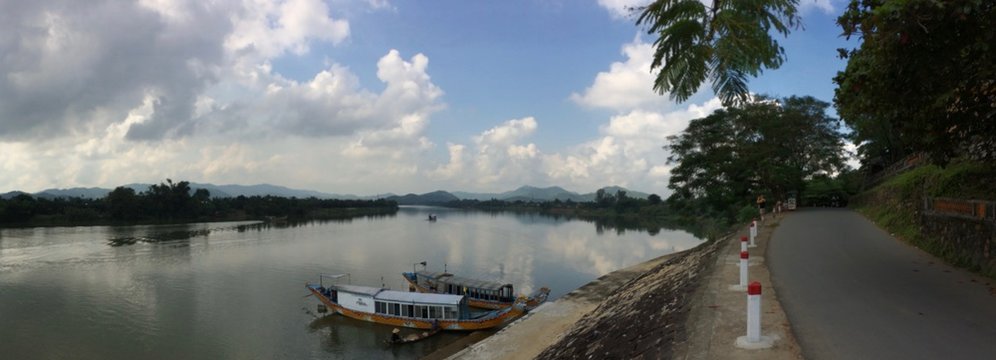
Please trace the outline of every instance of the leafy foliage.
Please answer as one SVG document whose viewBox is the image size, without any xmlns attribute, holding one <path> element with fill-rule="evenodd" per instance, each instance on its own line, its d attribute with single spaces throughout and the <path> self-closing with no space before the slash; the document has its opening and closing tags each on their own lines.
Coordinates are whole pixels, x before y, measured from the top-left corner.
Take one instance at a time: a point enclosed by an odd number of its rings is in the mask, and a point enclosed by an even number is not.
<svg viewBox="0 0 996 360">
<path fill-rule="evenodd" d="M 651 71 L 659 69 L 654 84 L 654 90 L 661 94 L 670 93 L 672 99 L 683 102 L 693 95 L 706 80 L 711 81 L 712 87 L 725 106 L 749 101 L 748 76 L 757 76 L 763 68 L 777 69 L 784 61 L 784 50 L 770 35 L 771 30 L 787 36 L 791 29 L 801 23 L 796 10 L 797 0 L 714 0 L 710 8 L 698 0 L 657 0 L 641 9 L 636 25 L 647 24 L 647 34 L 658 36 Z"/>
<path fill-rule="evenodd" d="M 174 183 L 167 178 L 167 182 L 151 186 L 147 192 L 137 193 L 132 188 L 118 187 L 102 199 L 58 198 L 53 199 L 35 198 L 27 194 L 20 194 L 8 200 L 0 199 L 0 223 L 42 225 L 125 223 L 148 223 L 223 220 L 263 219 L 269 217 L 275 217 L 299 220 L 341 218 L 356 214 L 371 214 L 377 210 L 384 212 L 394 212 L 397 208 L 397 202 L 382 200 L 344 200 L 308 198 L 304 199 L 263 196 L 224 198 L 210 198 L 210 193 L 204 189 L 191 190 L 188 181 Z"/>
<path fill-rule="evenodd" d="M 718 110 L 704 118 L 693 120 L 683 133 L 670 137 L 666 149 L 670 151 L 669 163 L 678 165 L 673 169 L 669 187 L 675 192 L 667 199 L 673 208 L 691 216 L 711 217 L 732 221 L 744 205 L 752 204 L 756 195 L 763 194 L 773 201 L 783 198 L 787 192 L 804 188 L 804 180 L 815 175 L 837 173 L 845 168 L 842 135 L 838 132 L 839 120 L 827 116 L 825 112 L 829 104 L 810 97 L 789 97 L 778 101 L 761 98 L 741 106 Z"/>
<path fill-rule="evenodd" d="M 840 49 L 841 56 L 848 59 L 847 68 L 836 76 L 835 104 L 843 120 L 854 130 L 853 141 L 860 144 L 859 152 L 865 165 L 878 166 L 895 162 L 914 152 L 926 152 L 937 162 L 943 164 L 953 157 L 964 155 L 981 160 L 996 159 L 996 56 L 996 2 L 989 0 L 954 0 L 941 2 L 929 0 L 853 0 L 838 21 L 845 36 L 861 36 L 862 42 L 859 48 L 850 50 Z"/>
</svg>

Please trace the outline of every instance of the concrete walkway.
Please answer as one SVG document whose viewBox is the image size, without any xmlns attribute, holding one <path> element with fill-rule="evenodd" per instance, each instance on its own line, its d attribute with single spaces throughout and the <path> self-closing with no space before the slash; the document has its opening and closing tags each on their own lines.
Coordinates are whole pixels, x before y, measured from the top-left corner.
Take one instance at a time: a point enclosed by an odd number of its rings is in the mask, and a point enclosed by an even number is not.
<svg viewBox="0 0 996 360">
<path fill-rule="evenodd" d="M 775 232 L 769 253 L 773 279 L 806 357 L 810 359 L 996 359 L 996 292 L 993 281 L 947 265 L 930 255 L 894 238 L 857 213 L 843 209 L 809 209 L 790 215 Z"/>
<path fill-rule="evenodd" d="M 732 290 L 730 286 L 739 284 L 740 237 L 749 235 L 746 227 L 729 238 L 720 252 L 712 269 L 701 285 L 693 301 L 693 306 L 686 327 L 689 340 L 675 348 L 676 359 L 767 359 L 774 360 L 802 358 L 799 346 L 794 338 L 785 313 L 777 300 L 776 291 L 772 286 L 764 255 L 767 251 L 772 231 L 786 215 L 773 219 L 769 218 L 759 226 L 758 236 L 755 240 L 757 247 L 749 248 L 749 281 L 759 281 L 763 286 L 762 295 L 761 334 L 774 340 L 771 347 L 760 349 L 746 349 L 736 344 L 736 338 L 746 334 L 746 290 Z"/>
</svg>

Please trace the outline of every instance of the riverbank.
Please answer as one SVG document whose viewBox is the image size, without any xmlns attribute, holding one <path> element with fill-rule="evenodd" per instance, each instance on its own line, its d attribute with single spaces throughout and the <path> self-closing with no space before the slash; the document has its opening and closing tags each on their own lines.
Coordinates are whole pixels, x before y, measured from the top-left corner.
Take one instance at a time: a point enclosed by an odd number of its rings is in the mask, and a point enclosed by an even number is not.
<svg viewBox="0 0 996 360">
<path fill-rule="evenodd" d="M 736 347 L 735 341 L 745 330 L 744 312 L 746 297 L 742 291 L 731 291 L 728 286 L 736 283 L 740 236 L 746 233 L 745 229 L 687 251 L 664 256 L 608 274 L 551 303 L 545 304 L 497 333 L 475 344 L 460 344 L 443 350 L 454 354 L 449 359 L 663 358 L 696 359 L 740 358 L 745 359 L 799 359 L 801 355 L 771 284 L 763 258 L 771 232 L 777 225 L 777 220 L 771 220 L 759 230 L 758 247 L 750 250 L 757 255 L 752 261 L 751 278 L 765 285 L 762 333 L 776 339 L 770 348 L 761 350 L 747 350 Z M 443 353 L 429 356 L 434 359 L 446 358 Z M 483 336 L 469 337 L 474 342 Z"/>
<path fill-rule="evenodd" d="M 340 208 L 326 209 L 317 209 L 299 217 L 283 216 L 279 217 L 267 216 L 251 216 L 243 212 L 218 216 L 191 218 L 167 219 L 118 220 L 104 216 L 97 216 L 81 218 L 64 215 L 51 215 L 37 216 L 28 221 L 0 223 L 0 228 L 64 227 L 89 226 L 127 226 L 150 225 L 171 225 L 213 222 L 256 221 L 281 225 L 302 223 L 317 221 L 345 220 L 364 217 L 391 216 L 395 215 L 399 209 L 395 207 Z"/>
<path fill-rule="evenodd" d="M 659 341 L 641 342 L 651 336 L 663 335 L 676 341 L 682 337 L 676 326 L 659 327 L 658 323 L 681 324 L 687 311 L 657 311 L 685 306 L 694 289 L 694 284 L 707 260 L 714 256 L 720 242 L 707 242 L 693 249 L 656 258 L 603 276 L 553 302 L 542 305 L 523 318 L 507 326 L 493 336 L 473 345 L 463 344 L 460 349 L 443 349 L 456 353 L 449 359 L 515 359 L 581 357 L 585 352 L 592 351 L 600 356 L 631 358 L 641 353 L 660 354 L 664 348 Z M 623 343 L 632 343 L 634 339 L 648 346 L 634 348 L 618 346 Z M 440 354 L 433 354 L 430 358 L 445 358 Z"/>
</svg>

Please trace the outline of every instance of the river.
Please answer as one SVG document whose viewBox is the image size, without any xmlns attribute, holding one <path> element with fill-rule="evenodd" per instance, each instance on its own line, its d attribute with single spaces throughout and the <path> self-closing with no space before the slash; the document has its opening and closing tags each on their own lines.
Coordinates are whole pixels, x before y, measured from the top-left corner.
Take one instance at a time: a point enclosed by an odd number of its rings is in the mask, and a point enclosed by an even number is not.
<svg viewBox="0 0 996 360">
<path fill-rule="evenodd" d="M 542 286 L 550 286 L 552 300 L 608 272 L 672 252 L 691 248 L 702 241 L 681 230 L 652 231 L 603 229 L 590 222 L 530 214 L 492 213 L 421 207 L 402 207 L 396 215 L 290 225 L 273 225 L 254 223 L 204 223 L 177 225 L 65 227 L 0 229 L 0 352 L 5 359 L 309 359 L 343 358 L 348 359 L 413 358 L 425 355 L 465 335 L 458 333 L 444 333 L 418 343 L 392 347 L 382 345 L 392 328 L 335 316 L 316 317 L 316 299 L 306 296 L 305 282 L 318 282 L 318 274 L 349 273 L 353 284 L 406 289 L 399 273 L 412 270 L 415 263 L 427 261 L 426 269 L 514 284 L 517 293 L 528 293 Z M 438 214 L 438 222 L 425 221 L 429 213 Z"/>
</svg>

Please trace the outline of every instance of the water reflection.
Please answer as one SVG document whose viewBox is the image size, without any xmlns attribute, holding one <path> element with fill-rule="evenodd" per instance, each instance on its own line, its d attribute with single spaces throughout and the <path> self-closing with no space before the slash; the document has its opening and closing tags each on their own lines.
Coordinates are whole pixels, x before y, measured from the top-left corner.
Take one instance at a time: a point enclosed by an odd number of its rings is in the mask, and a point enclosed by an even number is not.
<svg viewBox="0 0 996 360">
<path fill-rule="evenodd" d="M 216 232 L 235 231 L 241 233 L 251 231 L 261 232 L 276 229 L 283 229 L 322 224 L 348 224 L 358 218 L 384 219 L 396 216 L 392 214 L 378 214 L 376 215 L 364 215 L 348 218 L 297 220 L 289 220 L 285 218 L 246 223 L 236 225 L 211 228 L 194 228 L 194 224 L 176 224 L 147 228 L 153 231 L 141 233 L 141 227 L 131 226 L 117 226 L 111 227 L 109 232 L 114 235 L 108 239 L 108 245 L 115 247 L 140 243 L 164 243 L 171 242 L 175 246 L 184 246 L 183 241 L 198 237 L 204 237 Z"/>
<path fill-rule="evenodd" d="M 543 285 L 552 287 L 552 300 L 610 271 L 696 245 L 701 241 L 685 231 L 631 229 L 628 225 L 602 224 L 602 234 L 597 223 L 536 214 L 486 213 L 435 208 L 404 208 L 395 215 L 311 222 L 247 222 L 133 226 L 0 229 L 0 317 L 6 325 L 0 328 L 5 358 L 161 358 L 210 359 L 273 358 L 416 358 L 446 345 L 466 334 L 443 334 L 403 347 L 387 347 L 383 342 L 392 328 L 336 316 L 314 318 L 315 298 L 303 298 L 305 281 L 317 281 L 318 273 L 352 273 L 351 283 L 407 289 L 399 273 L 412 270 L 412 264 L 427 260 L 429 270 L 446 270 L 462 276 L 513 284 L 517 292 L 528 293 Z M 426 221 L 427 213 L 439 215 L 436 222 Z"/>
</svg>

